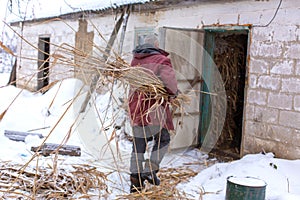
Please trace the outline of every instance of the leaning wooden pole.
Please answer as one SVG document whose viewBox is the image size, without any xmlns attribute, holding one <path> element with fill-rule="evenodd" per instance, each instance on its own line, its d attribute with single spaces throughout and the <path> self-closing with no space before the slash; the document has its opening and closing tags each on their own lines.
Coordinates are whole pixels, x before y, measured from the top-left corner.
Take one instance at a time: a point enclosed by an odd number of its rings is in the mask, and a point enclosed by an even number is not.
<svg viewBox="0 0 300 200">
<path fill-rule="evenodd" d="M 121 26 L 123 22 L 125 13 L 129 12 L 130 8 L 130 6 L 127 6 L 123 11 L 114 28 L 111 35 L 109 40 L 105 49 L 105 53 L 103 55 L 104 61 L 106 62 L 109 56 L 113 45 L 117 36 Z M 86 109 L 86 107 L 90 99 L 93 92 L 95 91 L 97 83 L 100 77 L 100 73 L 96 73 L 93 77 L 91 82 L 89 91 L 88 91 L 85 99 L 81 106 L 80 113 L 84 113 Z"/>
<path fill-rule="evenodd" d="M 129 6 L 128 5 L 126 12 L 124 16 L 124 20 L 120 39 L 119 52 L 118 50 L 119 55 L 121 55 L 123 47 L 123 45 L 125 37 L 126 30 L 129 16 L 130 15 L 130 11 L 131 7 Z"/>
</svg>

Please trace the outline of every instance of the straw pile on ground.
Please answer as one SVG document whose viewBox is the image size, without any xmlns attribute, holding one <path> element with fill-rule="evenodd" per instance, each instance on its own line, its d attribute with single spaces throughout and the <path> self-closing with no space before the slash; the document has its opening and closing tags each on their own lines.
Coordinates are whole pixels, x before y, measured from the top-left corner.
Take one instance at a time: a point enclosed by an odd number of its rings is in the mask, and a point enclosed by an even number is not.
<svg viewBox="0 0 300 200">
<path fill-rule="evenodd" d="M 163 199 L 178 200 L 176 199 L 186 200 L 191 199 L 187 197 L 187 195 L 183 192 L 181 192 L 176 189 L 176 186 L 180 183 L 186 182 L 192 177 L 196 176 L 197 172 L 194 171 L 187 167 L 181 167 L 177 168 L 162 168 L 158 174 L 158 175 L 161 179 L 161 184 L 158 186 L 154 186 L 147 183 L 145 189 L 141 192 L 123 195 L 118 197 L 119 200 L 123 200 L 127 199 L 129 200 L 144 199 L 154 199 L 158 200 Z"/>
<path fill-rule="evenodd" d="M 23 165 L 7 162 L 0 165 L 0 199 L 24 199 L 22 198 L 30 199 L 68 199 L 89 198 L 95 196 L 95 195 L 100 196 L 99 192 L 102 192 L 103 195 L 107 194 L 107 187 L 105 183 L 106 179 L 106 175 L 95 168 L 95 167 L 87 165 L 81 165 L 73 166 L 73 171 L 67 171 L 64 169 L 41 168 L 43 167 L 35 168 L 26 167 L 24 170 Z M 96 193 L 90 193 L 94 190 L 99 191 Z"/>
<path fill-rule="evenodd" d="M 24 170 L 24 166 L 19 164 L 8 162 L 4 162 L 0 167 L 0 199 L 73 199 L 92 199 L 107 198 L 109 195 L 108 186 L 106 185 L 109 181 L 106 174 L 98 170 L 96 167 L 88 165 L 73 165 L 71 170 L 69 170 L 62 168 L 55 170 L 49 166 L 48 168 L 42 167 L 35 168 L 27 167 Z M 118 196 L 117 199 L 126 199 L 130 200 L 141 199 L 179 199 L 186 200 L 190 199 L 184 193 L 177 190 L 176 187 L 179 183 L 186 182 L 192 177 L 196 176 L 198 174 L 187 166 L 176 168 L 162 168 L 158 174 L 161 179 L 161 184 L 158 186 L 153 186 L 146 182 L 146 187 L 142 192 L 138 193 L 126 194 Z"/>
</svg>

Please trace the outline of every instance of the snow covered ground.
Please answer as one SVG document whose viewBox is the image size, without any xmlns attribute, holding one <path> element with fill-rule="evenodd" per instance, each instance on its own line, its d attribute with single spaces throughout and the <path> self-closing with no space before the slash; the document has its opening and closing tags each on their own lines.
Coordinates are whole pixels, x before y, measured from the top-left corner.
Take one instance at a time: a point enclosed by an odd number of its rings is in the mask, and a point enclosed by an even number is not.
<svg viewBox="0 0 300 200">
<path fill-rule="evenodd" d="M 69 79 L 62 82 L 62 84 L 58 83 L 45 94 L 33 93 L 10 86 L 4 87 L 0 87 L 0 114 L 9 108 L 0 122 L 0 161 L 12 161 L 18 163 L 26 163 L 34 153 L 30 151 L 30 147 L 39 144 L 44 140 L 37 137 L 27 136 L 25 142 L 17 142 L 10 140 L 4 136 L 4 130 L 29 131 L 40 133 L 45 136 L 50 135 L 46 142 L 59 143 L 65 140 L 65 136 L 69 134 L 68 144 L 81 146 L 82 154 L 80 157 L 60 156 L 60 167 L 68 167 L 69 164 L 77 164 L 88 163 L 97 166 L 104 171 L 108 171 L 109 167 L 115 170 L 116 166 L 109 165 L 111 160 L 101 161 L 96 152 L 106 149 L 105 154 L 113 155 L 107 152 L 115 152 L 117 147 L 116 142 L 109 146 L 107 141 L 111 139 L 113 131 L 110 131 L 109 123 L 109 119 L 115 121 L 124 120 L 124 112 L 119 110 L 114 106 L 107 107 L 107 102 L 110 98 L 106 95 L 100 95 L 94 98 L 99 114 L 88 114 L 78 117 L 78 108 L 80 104 L 73 102 L 74 98 L 81 89 L 81 82 L 75 79 Z M 253 177 L 258 178 L 266 182 L 266 200 L 300 200 L 300 160 L 287 160 L 275 158 L 271 152 L 265 155 L 259 154 L 247 155 L 239 160 L 227 163 L 217 163 L 209 167 L 193 165 L 194 170 L 198 170 L 199 174 L 192 178 L 186 183 L 180 183 L 177 187 L 180 191 L 184 191 L 191 199 L 200 199 L 201 192 L 204 200 L 220 200 L 225 198 L 227 177 L 231 176 L 240 177 Z M 131 143 L 121 138 L 121 134 L 125 127 L 121 127 L 115 134 L 119 142 L 118 147 L 125 159 L 119 162 L 119 173 L 115 172 L 109 175 L 110 182 L 108 183 L 110 194 L 108 199 L 115 199 L 117 195 L 123 194 L 129 191 L 128 158 L 128 153 L 130 153 Z M 181 152 L 169 153 L 163 160 L 162 167 L 181 167 L 188 163 L 198 163 L 207 159 L 207 155 L 200 152 L 196 149 Z M 102 133 L 102 136 L 90 134 L 89 132 L 99 133 L 98 126 L 108 127 L 106 134 Z M 0 74 L 0 86 L 6 85 L 9 74 Z M 45 158 L 40 163 L 46 164 L 51 162 L 51 157 Z M 111 115 L 117 112 L 121 117 Z M 101 122 L 100 117 L 106 120 L 108 122 Z M 101 143 L 98 137 L 106 140 Z M 82 88 L 83 92 L 87 88 Z M 122 182 L 119 178 L 123 178 Z"/>
<path fill-rule="evenodd" d="M 3 86 L 4 86 L 8 83 L 10 74 L 8 73 L 0 73 L 0 87 Z"/>
</svg>

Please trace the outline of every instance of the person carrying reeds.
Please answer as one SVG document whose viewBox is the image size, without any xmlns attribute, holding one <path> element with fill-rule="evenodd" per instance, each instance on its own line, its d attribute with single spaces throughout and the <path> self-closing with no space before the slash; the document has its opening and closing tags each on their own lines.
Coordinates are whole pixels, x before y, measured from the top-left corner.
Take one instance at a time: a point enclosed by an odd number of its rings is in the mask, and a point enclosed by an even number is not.
<svg viewBox="0 0 300 200">
<path fill-rule="evenodd" d="M 159 185 L 160 181 L 156 174 L 159 170 L 159 166 L 168 149 L 170 141 L 170 136 L 169 131 L 174 130 L 171 112 L 169 107 L 170 103 L 177 97 L 178 91 L 176 76 L 167 52 L 159 48 L 159 44 L 156 35 L 152 34 L 145 37 L 144 44 L 137 46 L 133 51 L 133 58 L 131 64 L 132 67 L 136 67 L 136 69 L 143 69 L 149 76 L 140 76 L 142 84 L 135 86 L 131 86 L 131 91 L 129 97 L 129 111 L 133 129 L 133 144 L 130 165 L 130 182 L 131 180 L 130 193 L 140 191 L 144 188 L 144 185 L 146 179 L 150 184 Z M 144 157 L 148 142 L 154 140 L 154 145 L 151 151 L 150 159 L 145 160 Z M 152 76 L 154 78 L 148 78 Z M 155 82 L 152 80 L 158 80 Z"/>
</svg>

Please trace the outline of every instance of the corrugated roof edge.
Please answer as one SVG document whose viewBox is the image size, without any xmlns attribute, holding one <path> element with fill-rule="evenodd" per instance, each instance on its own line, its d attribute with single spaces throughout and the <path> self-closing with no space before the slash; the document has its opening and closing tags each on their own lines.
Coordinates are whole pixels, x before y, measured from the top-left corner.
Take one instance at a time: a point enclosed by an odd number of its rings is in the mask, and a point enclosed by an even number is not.
<svg viewBox="0 0 300 200">
<path fill-rule="evenodd" d="M 93 9 L 82 9 L 74 10 L 74 12 L 68 12 L 62 13 L 58 15 L 51 15 L 44 17 L 28 18 L 24 20 L 16 19 L 9 20 L 9 23 L 12 25 L 16 25 L 20 22 L 32 22 L 41 21 L 49 19 L 58 18 L 65 18 L 68 16 L 76 16 L 81 15 L 84 13 L 88 14 L 92 13 L 96 13 L 103 12 L 104 15 L 106 11 L 110 9 L 116 9 L 120 8 L 124 6 L 131 5 L 143 4 L 151 2 L 157 1 L 159 0 L 141 0 L 131 1 L 129 0 L 129 2 L 124 1 L 124 3 L 116 4 L 117 3 L 113 3 L 109 4 L 112 6 L 97 7 Z"/>
</svg>

